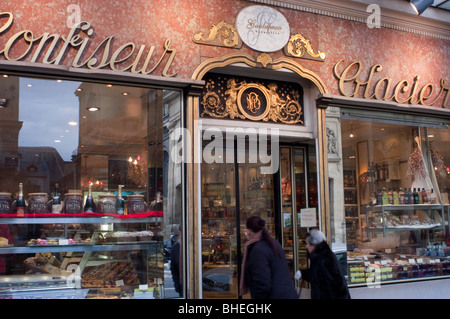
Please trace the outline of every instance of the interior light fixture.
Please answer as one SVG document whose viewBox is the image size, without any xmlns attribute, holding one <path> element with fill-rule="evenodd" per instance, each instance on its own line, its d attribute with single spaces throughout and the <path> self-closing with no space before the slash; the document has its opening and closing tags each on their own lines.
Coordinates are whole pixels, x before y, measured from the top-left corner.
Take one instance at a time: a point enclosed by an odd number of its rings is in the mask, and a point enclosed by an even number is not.
<svg viewBox="0 0 450 319">
<path fill-rule="evenodd" d="M 0 98 L 0 108 L 7 108 L 8 106 L 8 102 L 9 100 L 5 98 Z"/>
<path fill-rule="evenodd" d="M 351 128 L 350 132 L 349 137 L 352 138 L 354 137 L 353 130 L 353 126 L 351 126 Z"/>
<path fill-rule="evenodd" d="M 432 0 L 410 0 L 410 3 L 415 12 L 419 15 L 423 13 L 426 9 L 432 5 L 434 1 Z"/>
<path fill-rule="evenodd" d="M 88 107 L 87 110 L 91 112 L 95 112 L 100 110 L 100 108 L 95 106 L 91 106 L 93 107 Z"/>
</svg>

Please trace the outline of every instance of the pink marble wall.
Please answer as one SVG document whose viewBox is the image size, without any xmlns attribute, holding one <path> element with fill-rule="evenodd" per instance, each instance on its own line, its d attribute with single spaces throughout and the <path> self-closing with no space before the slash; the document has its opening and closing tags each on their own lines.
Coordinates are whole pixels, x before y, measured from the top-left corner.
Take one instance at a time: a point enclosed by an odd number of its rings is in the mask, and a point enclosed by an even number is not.
<svg viewBox="0 0 450 319">
<path fill-rule="evenodd" d="M 234 24 L 238 11 L 254 3 L 238 0 L 223 1 L 203 0 L 134 0 L 130 2 L 115 0 L 45 0 L 39 1 L 17 0 L 2 0 L 1 12 L 11 12 L 14 16 L 14 22 L 11 28 L 0 34 L 0 51 L 4 48 L 7 41 L 14 34 L 22 30 L 30 30 L 36 38 L 45 32 L 67 35 L 71 29 L 65 24 L 69 16 L 66 8 L 73 3 L 81 8 L 81 20 L 90 22 L 94 30 L 88 52 L 92 52 L 106 37 L 114 36 L 113 49 L 131 41 L 137 46 L 145 45 L 147 51 L 150 46 L 155 46 L 155 53 L 150 64 L 154 65 L 164 51 L 163 46 L 166 39 L 170 39 L 172 48 L 178 51 L 169 73 L 177 72 L 179 78 L 190 78 L 199 64 L 206 59 L 240 52 L 234 49 L 195 44 L 192 40 L 193 34 L 199 31 L 207 32 L 211 25 L 222 20 Z M 345 65 L 353 61 L 362 61 L 361 81 L 365 80 L 371 66 L 380 63 L 384 69 L 373 77 L 375 81 L 383 77 L 391 77 L 394 84 L 402 80 L 408 80 L 411 84 L 416 75 L 420 76 L 418 87 L 430 83 L 439 88 L 440 79 L 445 79 L 450 87 L 450 41 L 443 40 L 390 29 L 371 29 L 364 24 L 315 14 L 274 7 L 285 16 L 291 26 L 291 33 L 301 33 L 311 39 L 314 48 L 324 51 L 327 55 L 326 62 L 311 61 L 303 59 L 294 59 L 297 63 L 319 75 L 328 89 L 329 93 L 339 95 L 338 82 L 332 72 L 335 63 L 345 59 Z M 62 64 L 70 64 L 78 51 L 71 49 L 65 56 Z M 241 51 L 256 57 L 259 53 L 243 44 Z M 281 50 L 270 54 L 274 60 L 285 55 Z M 14 49 L 20 54 L 25 47 L 15 44 Z M 163 64 L 151 74 L 161 75 Z M 6 21 L 6 17 L 1 17 L 0 28 Z M 436 103 L 436 107 L 442 107 L 442 103 Z M 6 59 L 1 53 L 0 60 Z"/>
</svg>

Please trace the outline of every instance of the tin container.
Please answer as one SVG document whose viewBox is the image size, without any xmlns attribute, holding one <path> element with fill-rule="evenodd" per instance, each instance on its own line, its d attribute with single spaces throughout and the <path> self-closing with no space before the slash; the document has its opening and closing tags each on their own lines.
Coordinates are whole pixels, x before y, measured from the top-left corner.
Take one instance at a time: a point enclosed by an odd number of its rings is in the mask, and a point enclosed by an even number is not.
<svg viewBox="0 0 450 319">
<path fill-rule="evenodd" d="M 45 214 L 49 212 L 48 209 L 48 197 L 47 193 L 29 193 L 28 196 L 29 196 L 28 203 L 28 213 L 31 214 Z"/>
<path fill-rule="evenodd" d="M 127 214 L 136 214 L 140 213 L 147 212 L 148 208 L 148 206 L 144 199 L 144 195 L 128 195 L 127 198 Z"/>
<path fill-rule="evenodd" d="M 83 197 L 81 193 L 76 192 L 73 193 L 66 193 L 64 199 L 64 201 L 63 212 L 67 214 L 78 214 L 82 213 L 83 209 Z"/>
<path fill-rule="evenodd" d="M 11 193 L 4 192 L 0 192 L 0 214 L 7 214 L 11 213 L 12 209 L 12 204 Z"/>
<path fill-rule="evenodd" d="M 116 203 L 117 199 L 115 194 L 109 193 L 107 194 L 102 194 L 98 196 L 99 199 L 97 204 L 98 210 L 99 213 L 112 214 L 116 214 Z"/>
</svg>

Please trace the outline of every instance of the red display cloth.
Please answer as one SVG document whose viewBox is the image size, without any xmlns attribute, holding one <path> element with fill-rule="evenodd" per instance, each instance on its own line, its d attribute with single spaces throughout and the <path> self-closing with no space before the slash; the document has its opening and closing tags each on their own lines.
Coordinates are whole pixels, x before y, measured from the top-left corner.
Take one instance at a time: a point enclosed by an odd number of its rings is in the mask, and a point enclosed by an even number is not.
<svg viewBox="0 0 450 319">
<path fill-rule="evenodd" d="M 107 216 L 122 219 L 136 218 L 157 217 L 163 217 L 163 211 L 149 211 L 143 213 L 124 215 L 115 214 L 97 213 L 86 213 L 86 212 L 78 214 L 67 214 L 63 213 L 59 214 L 54 213 L 38 214 L 26 214 L 22 217 L 20 217 L 15 214 L 0 214 L 0 218 L 32 218 L 51 217 L 55 218 L 60 217 L 103 217 Z"/>
</svg>

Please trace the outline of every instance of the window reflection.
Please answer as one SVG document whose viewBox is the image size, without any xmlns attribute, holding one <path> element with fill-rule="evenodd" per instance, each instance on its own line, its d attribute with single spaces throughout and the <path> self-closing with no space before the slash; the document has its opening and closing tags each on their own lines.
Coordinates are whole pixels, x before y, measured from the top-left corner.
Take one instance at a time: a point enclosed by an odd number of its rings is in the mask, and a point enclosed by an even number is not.
<svg viewBox="0 0 450 319">
<path fill-rule="evenodd" d="M 114 269 L 119 268 L 129 271 L 133 280 L 124 282 L 125 285 L 150 285 L 158 298 L 180 297 L 175 291 L 171 277 L 164 276 L 164 269 L 170 267 L 170 259 L 164 257 L 164 245 L 175 244 L 170 239 L 178 234 L 182 213 L 182 184 L 181 165 L 173 162 L 169 155 L 173 143 L 169 137 L 173 129 L 181 127 L 181 95 L 179 91 L 122 86 L 100 83 L 37 79 L 9 76 L 0 78 L 0 97 L 6 101 L 0 105 L 0 195 L 6 197 L 9 207 L 0 220 L 2 229 L 0 237 L 8 238 L 8 245 L 0 248 L 0 286 L 5 275 L 38 274 L 25 267 L 25 261 L 29 254 L 23 253 L 23 247 L 28 247 L 38 239 L 58 241 L 62 239 L 87 247 L 87 251 L 78 250 L 81 279 L 81 288 L 104 289 L 106 276 L 116 283 Z M 47 204 L 42 212 L 51 214 L 51 203 L 57 189 L 63 201 L 74 194 L 80 197 L 83 205 L 90 188 L 98 209 L 94 214 L 117 213 L 113 206 L 120 190 L 127 203 L 138 201 L 144 210 L 136 211 L 136 206 L 125 205 L 125 215 L 145 213 L 125 220 L 117 218 L 103 222 L 94 215 L 91 224 L 78 217 L 85 217 L 83 210 L 76 212 L 77 216 L 68 216 L 68 210 L 63 210 L 58 218 L 76 218 L 70 223 L 64 219 L 58 224 L 39 224 L 35 210 L 29 208 L 23 220 L 25 225 L 19 225 L 10 218 L 15 218 L 14 202 L 18 196 L 19 182 L 23 184 L 24 196 L 29 205 L 31 198 L 41 196 Z M 68 264 L 67 256 L 73 254 L 69 244 L 66 251 L 55 253 L 50 248 L 47 257 L 52 259 L 52 266 L 65 272 Z M 109 240 L 118 236 L 136 245 L 133 251 L 126 248 L 115 247 Z M 94 273 L 105 275 L 93 284 L 92 277 Z M 104 259 L 94 267 L 89 258 Z M 151 242 L 140 242 L 140 236 L 145 233 Z M 107 202 L 112 205 L 113 210 L 105 210 Z M 106 251 L 102 251 L 102 246 L 86 246 L 93 245 L 105 245 Z M 116 297 L 125 297 L 122 290 Z M 10 251 L 1 249 L 12 246 Z M 5 259 L 5 251 L 9 257 Z"/>
</svg>

